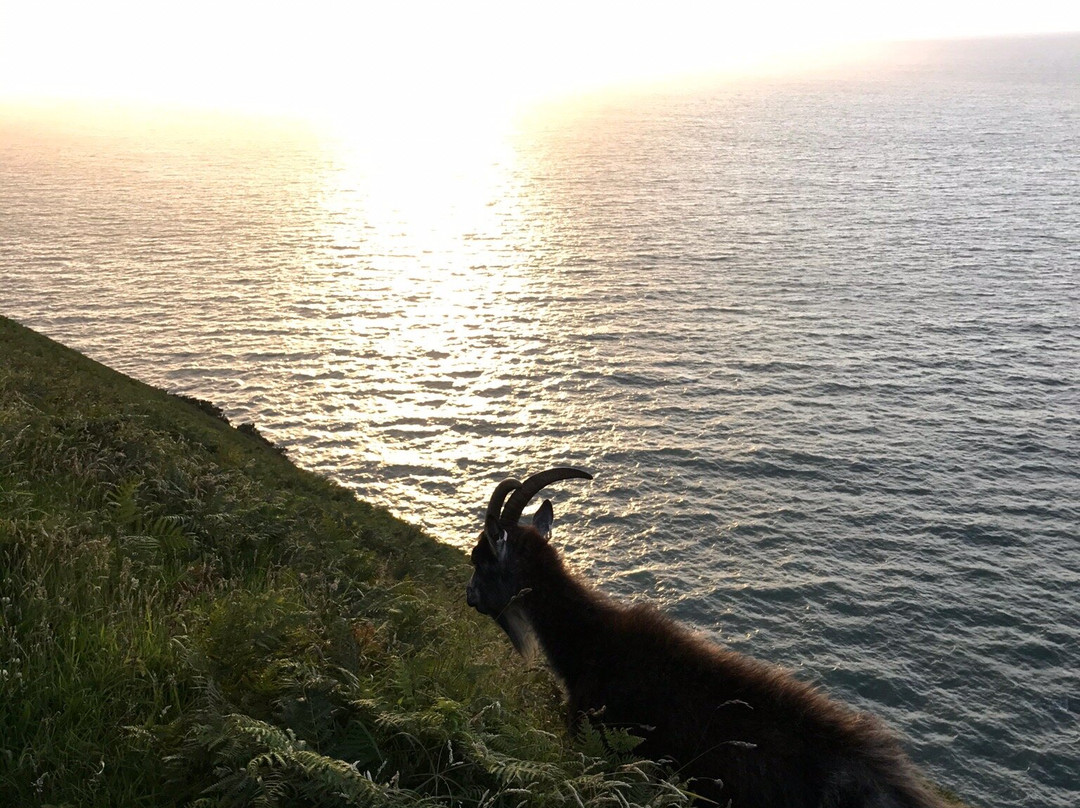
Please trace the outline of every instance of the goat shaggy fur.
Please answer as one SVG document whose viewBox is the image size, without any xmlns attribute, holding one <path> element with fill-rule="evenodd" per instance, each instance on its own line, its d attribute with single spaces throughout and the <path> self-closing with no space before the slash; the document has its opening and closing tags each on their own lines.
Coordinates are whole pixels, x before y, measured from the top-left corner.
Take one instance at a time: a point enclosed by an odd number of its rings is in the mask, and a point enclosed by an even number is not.
<svg viewBox="0 0 1080 808">
<path fill-rule="evenodd" d="M 901 749 L 895 737 L 873 716 L 851 710 L 777 667 L 719 647 L 646 605 L 625 606 L 588 586 L 572 575 L 548 540 L 552 506 L 546 501 L 529 527 L 503 521 L 494 527 L 489 524 L 471 554 L 475 572 L 468 591 L 468 603 L 497 621 L 523 653 L 535 640 L 566 691 L 571 727 L 588 718 L 644 738 L 637 751 L 650 758 L 670 760 L 700 798 L 736 808 L 938 808 L 943 805 Z"/>
</svg>

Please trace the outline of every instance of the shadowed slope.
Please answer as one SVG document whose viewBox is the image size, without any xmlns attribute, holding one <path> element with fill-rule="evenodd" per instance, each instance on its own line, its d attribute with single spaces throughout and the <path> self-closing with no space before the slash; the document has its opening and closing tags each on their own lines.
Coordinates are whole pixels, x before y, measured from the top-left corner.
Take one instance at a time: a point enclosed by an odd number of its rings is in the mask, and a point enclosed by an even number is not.
<svg viewBox="0 0 1080 808">
<path fill-rule="evenodd" d="M 297 469 L 272 446 L 185 401 L 125 377 L 0 317 L 0 741 L 0 804 L 157 805 L 489 805 L 599 803 L 680 804 L 685 798 L 669 784 L 645 776 L 649 764 L 611 760 L 597 740 L 583 755 L 565 745 L 550 677 L 512 664 L 494 628 L 470 615 L 459 595 L 468 574 L 461 555 L 321 477 Z"/>
</svg>

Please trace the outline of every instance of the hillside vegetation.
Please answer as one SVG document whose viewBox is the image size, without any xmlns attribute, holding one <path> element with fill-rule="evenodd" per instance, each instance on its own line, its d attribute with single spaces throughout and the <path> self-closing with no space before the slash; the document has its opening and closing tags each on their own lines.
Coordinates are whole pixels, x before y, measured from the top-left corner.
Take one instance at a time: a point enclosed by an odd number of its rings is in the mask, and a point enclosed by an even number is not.
<svg viewBox="0 0 1080 808">
<path fill-rule="evenodd" d="M 0 805 L 114 806 L 137 805 L 243 806 L 448 805 L 684 805 L 686 798 L 649 763 L 634 760 L 629 738 L 566 740 L 552 677 L 517 661 L 493 624 L 465 608 L 463 593 L 468 574 L 465 557 L 316 475 L 299 470 L 250 428 L 237 430 L 202 407 L 131 380 L 0 317 Z"/>
</svg>

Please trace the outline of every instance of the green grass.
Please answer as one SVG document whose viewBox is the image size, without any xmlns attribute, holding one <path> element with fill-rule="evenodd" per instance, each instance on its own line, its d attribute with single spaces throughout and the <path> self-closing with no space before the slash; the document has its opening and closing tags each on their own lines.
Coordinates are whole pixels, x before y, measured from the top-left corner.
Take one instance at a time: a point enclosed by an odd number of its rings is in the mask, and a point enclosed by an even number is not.
<svg viewBox="0 0 1080 808">
<path fill-rule="evenodd" d="M 556 685 L 547 673 L 524 667 L 494 626 L 464 607 L 465 557 L 320 477 L 297 469 L 251 430 L 239 430 L 188 402 L 125 377 L 0 317 L 0 805 L 169 805 L 230 806 L 459 805 L 463 806 L 685 804 L 685 797 L 647 762 L 635 760 L 629 738 L 565 740 Z"/>
</svg>

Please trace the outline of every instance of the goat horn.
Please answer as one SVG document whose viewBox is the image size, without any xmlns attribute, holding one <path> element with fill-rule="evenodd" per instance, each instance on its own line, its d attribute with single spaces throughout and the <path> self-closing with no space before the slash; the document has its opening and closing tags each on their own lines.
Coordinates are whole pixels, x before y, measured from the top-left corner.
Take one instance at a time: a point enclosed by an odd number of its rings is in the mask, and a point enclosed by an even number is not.
<svg viewBox="0 0 1080 808">
<path fill-rule="evenodd" d="M 557 481 L 576 478 L 591 480 L 593 476 L 578 469 L 567 467 L 557 467 L 532 475 L 516 488 L 503 510 L 500 521 L 505 525 L 516 525 L 524 509 L 530 501 L 539 491 Z"/>
<path fill-rule="evenodd" d="M 491 496 L 488 507 L 485 519 L 485 526 L 489 524 L 497 523 L 499 520 L 504 501 L 510 492 L 521 488 L 522 483 L 516 479 L 508 478 L 498 484 Z M 489 542 L 493 542 L 493 538 L 489 537 Z"/>
</svg>

